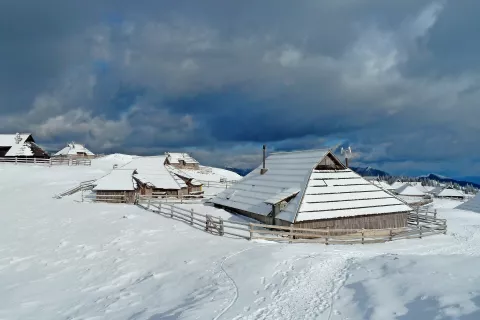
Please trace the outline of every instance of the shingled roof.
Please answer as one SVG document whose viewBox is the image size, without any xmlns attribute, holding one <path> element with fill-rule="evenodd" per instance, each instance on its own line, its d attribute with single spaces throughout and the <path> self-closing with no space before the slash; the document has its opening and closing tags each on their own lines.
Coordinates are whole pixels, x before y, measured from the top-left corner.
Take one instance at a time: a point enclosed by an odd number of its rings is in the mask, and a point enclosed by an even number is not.
<svg viewBox="0 0 480 320">
<path fill-rule="evenodd" d="M 283 201 L 287 202 L 275 218 L 290 222 L 328 219 L 351 216 L 407 212 L 411 210 L 409 206 L 389 193 L 374 185 L 343 165 L 329 150 L 310 150 L 297 152 L 273 153 L 266 160 L 266 173 L 262 174 L 260 166 L 229 188 L 212 199 L 212 203 L 225 207 L 265 216 L 272 215 L 272 204 L 276 201 Z M 335 169 L 329 169 L 327 165 L 332 165 Z"/>
</svg>

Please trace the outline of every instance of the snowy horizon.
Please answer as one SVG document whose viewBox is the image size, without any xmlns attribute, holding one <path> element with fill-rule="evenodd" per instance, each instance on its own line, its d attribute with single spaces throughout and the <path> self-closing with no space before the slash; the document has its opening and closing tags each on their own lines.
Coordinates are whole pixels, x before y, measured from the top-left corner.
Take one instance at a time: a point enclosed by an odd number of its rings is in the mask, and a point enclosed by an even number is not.
<svg viewBox="0 0 480 320">
<path fill-rule="evenodd" d="M 71 140 L 86 144 L 95 153 L 161 154 L 166 151 L 187 151 L 209 165 L 251 168 L 259 164 L 262 143 L 272 151 L 302 150 L 351 145 L 356 155 L 351 165 L 374 168 L 400 175 L 419 175 L 432 172 L 451 177 L 480 176 L 480 151 L 474 146 L 478 145 L 480 109 L 477 105 L 480 95 L 479 45 L 474 39 L 480 5 L 479 1 L 426 0 L 389 3 L 382 1 L 245 1 L 230 4 L 220 0 L 192 1 L 147 0 L 134 3 L 126 0 L 108 0 L 77 2 L 53 0 L 19 2 L 8 0 L 0 2 L 0 40 L 4 49 L 0 51 L 0 133 L 32 132 L 37 141 L 48 149 L 60 149 Z"/>
</svg>

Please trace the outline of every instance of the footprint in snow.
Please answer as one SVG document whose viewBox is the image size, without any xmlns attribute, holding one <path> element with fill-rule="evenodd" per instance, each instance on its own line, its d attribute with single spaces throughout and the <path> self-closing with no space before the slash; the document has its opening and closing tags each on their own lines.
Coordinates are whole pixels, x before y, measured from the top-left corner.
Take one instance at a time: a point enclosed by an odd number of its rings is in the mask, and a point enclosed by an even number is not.
<svg viewBox="0 0 480 320">
<path fill-rule="evenodd" d="M 253 302 L 258 305 L 259 304 L 263 303 L 266 299 L 265 297 L 261 297 L 257 299 Z"/>
<path fill-rule="evenodd" d="M 261 277 L 261 284 L 263 284 L 263 286 L 266 282 L 266 281 L 265 277 Z"/>
<path fill-rule="evenodd" d="M 256 289 L 253 293 L 254 295 L 258 295 L 259 293 L 258 289 L 257 291 Z"/>
</svg>

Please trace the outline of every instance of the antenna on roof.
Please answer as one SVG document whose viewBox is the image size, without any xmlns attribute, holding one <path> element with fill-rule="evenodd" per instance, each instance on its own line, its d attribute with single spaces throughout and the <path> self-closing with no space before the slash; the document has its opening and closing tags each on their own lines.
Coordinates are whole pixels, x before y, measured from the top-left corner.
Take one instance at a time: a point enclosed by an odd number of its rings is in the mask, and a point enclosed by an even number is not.
<svg viewBox="0 0 480 320">
<path fill-rule="evenodd" d="M 350 145 L 349 147 L 345 149 L 342 146 L 341 150 L 341 154 L 345 156 L 345 162 L 347 169 L 348 167 L 348 160 L 352 155 L 352 151 Z"/>
</svg>

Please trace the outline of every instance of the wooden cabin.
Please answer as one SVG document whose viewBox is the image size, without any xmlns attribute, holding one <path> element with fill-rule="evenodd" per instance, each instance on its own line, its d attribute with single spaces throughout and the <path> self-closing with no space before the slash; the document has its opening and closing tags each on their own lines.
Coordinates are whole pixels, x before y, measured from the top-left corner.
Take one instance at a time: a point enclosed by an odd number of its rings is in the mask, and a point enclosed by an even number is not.
<svg viewBox="0 0 480 320">
<path fill-rule="evenodd" d="M 136 169 L 137 173 L 133 176 L 138 185 L 138 191 L 140 195 L 159 197 L 174 197 L 179 198 L 186 197 L 190 195 L 199 195 L 202 188 L 202 184 L 182 173 L 174 167 L 169 165 L 165 165 L 166 156 L 155 156 L 151 157 L 139 157 L 134 159 L 122 168 Z"/>
<path fill-rule="evenodd" d="M 85 147 L 84 145 L 73 142 L 71 142 L 65 147 L 56 153 L 55 152 L 54 157 L 65 158 L 75 158 L 73 159 L 82 158 L 95 158 L 95 154 Z"/>
<path fill-rule="evenodd" d="M 93 190 L 95 194 L 95 201 L 99 202 L 118 203 L 134 203 L 136 198 L 137 188 L 137 184 L 133 176 L 137 173 L 136 170 L 130 169 L 114 169 L 112 172 L 96 181 Z"/>
<path fill-rule="evenodd" d="M 49 159 L 49 154 L 36 144 L 32 134 L 28 133 L 17 133 L 15 134 L 0 134 L 0 157 L 10 157 L 33 158 L 44 158 Z"/>
<path fill-rule="evenodd" d="M 165 165 L 170 165 L 176 168 L 181 169 L 199 169 L 199 162 L 192 157 L 187 153 L 176 153 L 168 152 L 164 154 L 166 155 L 166 157 L 165 161 Z"/>
<path fill-rule="evenodd" d="M 215 206 L 247 216 L 268 224 L 306 228 L 359 229 L 372 229 L 401 228 L 407 226 L 407 215 L 412 209 L 408 205 L 380 187 L 374 185 L 343 165 L 330 150 L 310 150 L 296 152 L 274 153 L 264 160 L 264 164 L 251 172 L 241 180 L 215 197 L 211 201 Z"/>
</svg>

